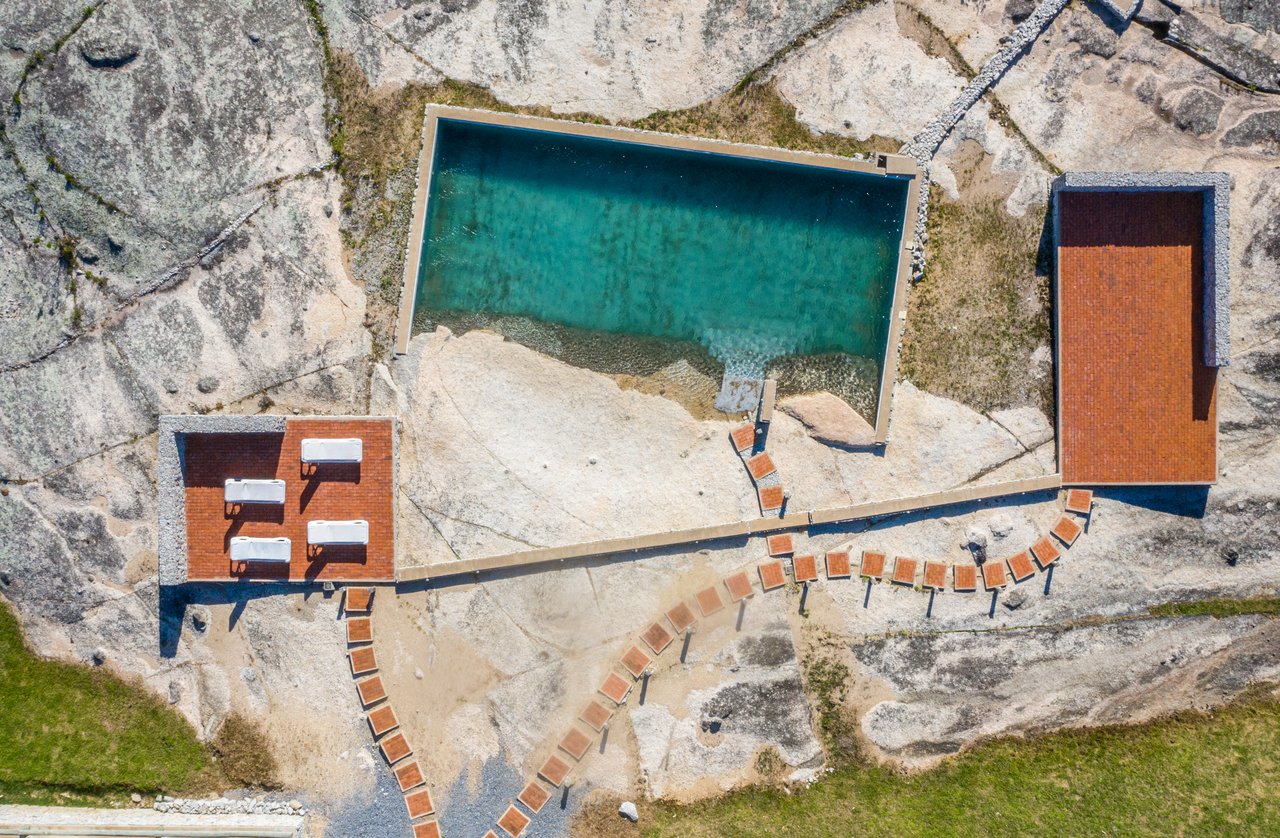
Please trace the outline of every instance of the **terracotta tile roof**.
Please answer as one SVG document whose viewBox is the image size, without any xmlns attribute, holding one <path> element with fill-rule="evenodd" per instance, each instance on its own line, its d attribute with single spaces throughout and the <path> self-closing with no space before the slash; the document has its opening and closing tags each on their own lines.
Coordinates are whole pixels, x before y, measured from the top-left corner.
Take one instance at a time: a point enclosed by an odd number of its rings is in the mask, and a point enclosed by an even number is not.
<svg viewBox="0 0 1280 838">
<path fill-rule="evenodd" d="M 971 564 L 952 564 L 953 576 L 953 589 L 958 592 L 969 592 L 976 591 L 977 587 L 977 569 L 975 565 Z"/>
<path fill-rule="evenodd" d="M 587 705 L 579 715 L 579 719 L 598 732 L 602 731 L 605 725 L 614 712 L 593 699 Z"/>
<path fill-rule="evenodd" d="M 538 770 L 538 775 L 554 786 L 560 786 L 570 771 L 570 765 L 555 755 L 551 755 Z"/>
<path fill-rule="evenodd" d="M 1204 198 L 1198 192 L 1064 192 L 1059 193 L 1058 318 L 1060 453 L 1064 483 L 1209 483 L 1216 479 L 1216 370 L 1203 364 L 1203 248 Z"/>
<path fill-rule="evenodd" d="M 793 573 L 794 579 L 798 582 L 816 581 L 819 577 L 817 567 L 815 555 L 800 555 L 793 557 Z"/>
<path fill-rule="evenodd" d="M 655 654 L 660 654 L 672 642 L 673 636 L 660 623 L 654 622 L 641 636 L 641 638 Z"/>
<path fill-rule="evenodd" d="M 849 553 L 845 551 L 826 552 L 825 559 L 825 566 L 828 579 L 839 578 L 847 578 L 851 576 L 851 565 Z"/>
<path fill-rule="evenodd" d="M 735 427 L 731 432 L 731 438 L 736 450 L 740 452 L 748 450 L 754 446 L 756 434 L 754 424 L 748 423 Z"/>
<path fill-rule="evenodd" d="M 781 533 L 768 536 L 766 540 L 767 544 L 768 552 L 770 556 L 780 556 L 789 555 L 794 552 L 794 539 L 792 533 Z"/>
<path fill-rule="evenodd" d="M 917 570 L 917 560 L 900 556 L 895 558 L 895 563 L 892 578 L 892 583 L 914 587 Z"/>
<path fill-rule="evenodd" d="M 343 611 L 350 613 L 360 613 L 367 612 L 371 609 L 374 592 L 373 588 L 358 588 L 346 587 L 344 591 L 344 598 Z"/>
<path fill-rule="evenodd" d="M 1061 552 L 1052 542 L 1047 536 L 1042 536 L 1030 548 L 1038 565 L 1044 570 L 1061 556 Z"/>
<path fill-rule="evenodd" d="M 1083 528 L 1076 520 L 1064 514 L 1054 526 L 1051 531 L 1052 534 L 1066 545 L 1070 547 L 1081 533 Z"/>
<path fill-rule="evenodd" d="M 931 560 L 927 560 L 924 565 L 923 587 L 936 590 L 943 590 L 946 584 L 947 566 L 945 562 Z"/>
<path fill-rule="evenodd" d="M 393 709 L 390 704 L 384 704 L 367 714 L 367 719 L 375 740 L 399 725 Z"/>
<path fill-rule="evenodd" d="M 1029 552 L 1024 550 L 1007 559 L 1011 574 L 1016 582 L 1020 582 L 1034 575 L 1035 573 L 1035 567 L 1030 556 Z"/>
<path fill-rule="evenodd" d="M 769 486 L 761 487 L 758 491 L 759 504 L 762 512 L 767 512 L 776 511 L 781 509 L 785 500 L 784 491 L 782 485 L 773 485 Z"/>
<path fill-rule="evenodd" d="M 498 826 L 512 838 L 518 838 L 532 820 L 513 805 L 509 805 L 507 810 L 498 820 Z"/>
<path fill-rule="evenodd" d="M 380 677 L 376 675 L 357 681 L 356 684 L 362 705 L 367 707 L 386 698 L 387 694 Z"/>
<path fill-rule="evenodd" d="M 577 728 L 571 728 L 558 744 L 559 748 L 569 754 L 576 760 L 581 760 L 586 753 L 591 744 L 591 739 Z"/>
<path fill-rule="evenodd" d="M 372 645 L 357 648 L 350 650 L 349 656 L 352 673 L 354 675 L 359 675 L 374 671 L 378 668 Z"/>
<path fill-rule="evenodd" d="M 1089 515 L 1091 511 L 1093 499 L 1093 491 L 1086 489 L 1071 488 L 1067 492 L 1067 497 L 1065 507 L 1067 511 L 1083 515 Z"/>
<path fill-rule="evenodd" d="M 390 418 L 336 419 L 290 417 L 283 434 L 186 434 L 184 468 L 188 565 L 188 578 L 193 581 L 218 581 L 244 578 L 300 581 L 393 580 L 395 576 L 393 532 L 393 426 Z M 301 476 L 301 440 L 308 437 L 362 438 L 364 460 L 358 464 L 324 464 L 311 478 Z M 286 484 L 286 503 L 281 506 L 242 505 L 238 514 L 227 518 L 223 501 L 224 480 L 236 478 L 283 479 Z M 327 547 L 318 556 L 309 554 L 306 529 L 308 520 L 344 520 L 361 519 L 369 521 L 369 543 L 366 547 Z M 229 547 L 231 536 L 288 537 L 292 543 L 290 563 L 230 563 Z M 347 590 L 347 610 L 356 612 L 356 593 Z"/>
<path fill-rule="evenodd" d="M 598 689 L 600 693 L 611 700 L 617 705 L 621 705 L 625 700 L 632 686 L 615 673 L 609 673 Z"/>
<path fill-rule="evenodd" d="M 640 678 L 653 659 L 637 647 L 633 645 L 624 654 L 620 660 L 623 667 L 635 678 Z"/>
<path fill-rule="evenodd" d="M 747 467 L 751 475 L 755 480 L 759 480 L 775 472 L 776 469 L 770 456 L 767 452 L 762 452 L 749 458 L 746 462 Z"/>
<path fill-rule="evenodd" d="M 724 603 L 715 585 L 712 585 L 698 592 L 695 597 L 697 601 L 699 608 L 704 617 L 708 617 L 724 608 Z"/>
<path fill-rule="evenodd" d="M 747 572 L 743 571 L 728 577 L 723 581 L 728 591 L 731 601 L 735 603 L 754 594 L 751 582 Z"/>
<path fill-rule="evenodd" d="M 439 825 L 436 821 L 417 823 L 413 827 L 413 838 L 441 838 L 441 833 Z"/>
<path fill-rule="evenodd" d="M 533 813 L 538 813 L 552 795 L 540 784 L 535 781 L 530 781 L 516 798 Z"/>
<path fill-rule="evenodd" d="M 366 617 L 353 617 L 347 619 L 346 624 L 348 644 L 367 643 L 372 641 L 372 631 L 370 618 Z"/>
<path fill-rule="evenodd" d="M 885 567 L 886 557 L 885 553 L 870 551 L 863 551 L 860 569 L 860 576 L 879 579 L 883 578 Z"/>
<path fill-rule="evenodd" d="M 769 591 L 786 584 L 786 576 L 784 567 L 781 561 L 776 560 L 760 564 L 758 569 L 763 591 Z"/>
<path fill-rule="evenodd" d="M 678 635 L 684 632 L 696 622 L 695 616 L 690 608 L 685 602 L 681 602 L 677 606 L 666 612 L 667 618 Z"/>
<path fill-rule="evenodd" d="M 1007 569 L 1004 561 L 988 560 L 981 567 L 984 586 L 988 591 L 1004 587 L 1009 583 Z"/>
<path fill-rule="evenodd" d="M 382 754 L 389 764 L 393 764 L 410 755 L 412 750 L 402 732 L 397 731 L 383 739 L 379 744 Z"/>
<path fill-rule="evenodd" d="M 428 790 L 426 788 L 407 793 L 404 798 L 410 819 L 420 818 L 434 813 L 434 805 Z"/>
<path fill-rule="evenodd" d="M 400 790 L 404 792 L 424 784 L 425 780 L 418 762 L 416 760 L 402 764 L 393 771 Z"/>
</svg>

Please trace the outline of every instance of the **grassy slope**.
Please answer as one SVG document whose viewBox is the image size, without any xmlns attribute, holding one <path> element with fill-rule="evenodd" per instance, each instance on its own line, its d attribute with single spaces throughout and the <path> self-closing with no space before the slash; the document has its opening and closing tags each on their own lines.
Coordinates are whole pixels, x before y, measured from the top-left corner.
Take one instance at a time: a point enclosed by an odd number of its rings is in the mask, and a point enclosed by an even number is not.
<svg viewBox="0 0 1280 838">
<path fill-rule="evenodd" d="M 1266 697 L 1242 703 L 1208 715 L 1190 713 L 1144 726 L 1066 732 L 1029 740 L 1006 740 L 988 743 L 928 773 L 904 776 L 876 767 L 842 768 L 808 789 L 790 795 L 772 790 L 748 790 L 689 808 L 667 804 L 646 807 L 641 835 L 688 838 L 772 835 L 836 836 L 1215 835 L 1280 835 L 1280 800 L 1274 791 L 1280 779 L 1280 702 Z"/>
<path fill-rule="evenodd" d="M 157 697 L 106 672 L 77 665 L 38 659 L 25 647 L 16 617 L 7 605 L 0 602 L 0 803 L 91 803 L 135 791 L 146 793 L 186 788 L 210 771 L 210 756 L 187 721 Z"/>
</svg>

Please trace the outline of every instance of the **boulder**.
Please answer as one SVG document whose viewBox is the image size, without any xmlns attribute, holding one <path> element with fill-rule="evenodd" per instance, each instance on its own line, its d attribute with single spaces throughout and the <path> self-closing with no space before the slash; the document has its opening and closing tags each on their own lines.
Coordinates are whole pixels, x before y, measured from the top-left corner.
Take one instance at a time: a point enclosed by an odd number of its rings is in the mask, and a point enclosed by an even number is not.
<svg viewBox="0 0 1280 838">
<path fill-rule="evenodd" d="M 1203 89 L 1195 88 L 1184 95 L 1172 113 L 1173 124 L 1181 130 L 1200 136 L 1211 133 L 1217 128 L 1219 117 L 1226 101 L 1223 98 Z"/>
<path fill-rule="evenodd" d="M 789 397 L 779 402 L 778 409 L 798 420 L 813 439 L 828 445 L 845 448 L 857 448 L 875 445 L 875 429 L 862 416 L 845 402 L 829 392 L 815 393 Z"/>
<path fill-rule="evenodd" d="M 619 815 L 634 823 L 639 821 L 639 815 L 636 805 L 630 801 L 625 801 L 620 806 L 618 812 Z"/>
</svg>

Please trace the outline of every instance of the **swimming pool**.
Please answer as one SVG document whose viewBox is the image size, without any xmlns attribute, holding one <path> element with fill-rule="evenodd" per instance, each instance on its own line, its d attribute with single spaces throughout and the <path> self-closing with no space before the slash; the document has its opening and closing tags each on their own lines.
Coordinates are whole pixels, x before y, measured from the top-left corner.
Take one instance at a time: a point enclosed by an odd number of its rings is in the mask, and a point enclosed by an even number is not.
<svg viewBox="0 0 1280 838">
<path fill-rule="evenodd" d="M 513 315 L 573 328 L 696 342 L 724 363 L 754 369 L 782 356 L 845 354 L 864 360 L 878 380 L 884 378 L 912 177 L 866 163 L 590 126 L 451 109 L 431 109 L 415 232 L 410 251 L 414 332 L 429 328 L 461 311 Z"/>
</svg>

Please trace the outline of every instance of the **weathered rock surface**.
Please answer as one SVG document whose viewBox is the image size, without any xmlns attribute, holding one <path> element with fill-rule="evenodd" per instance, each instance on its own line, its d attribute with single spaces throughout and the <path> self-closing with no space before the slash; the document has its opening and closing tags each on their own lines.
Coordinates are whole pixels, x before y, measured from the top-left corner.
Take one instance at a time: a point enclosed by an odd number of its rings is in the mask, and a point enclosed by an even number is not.
<svg viewBox="0 0 1280 838">
<path fill-rule="evenodd" d="M 829 16 L 840 4 L 834 0 L 787 0 L 774 4 L 725 0 L 696 0 L 678 5 L 624 7 L 600 0 L 578 0 L 555 4 L 515 4 L 492 0 L 473 0 L 442 4 L 399 4 L 386 0 L 363 0 L 328 8 L 348 30 L 368 25 L 439 74 L 488 86 L 499 98 L 512 104 L 544 105 L 560 113 L 587 112 L 611 118 L 641 117 L 657 110 L 689 107 L 727 90 L 788 43 Z M 387 77 L 380 58 L 369 62 Z M 393 52 L 388 48 L 377 51 L 379 56 Z"/>
<path fill-rule="evenodd" d="M 1274 153 L 1280 150 L 1280 110 L 1254 112 L 1227 131 L 1223 138 L 1223 145 L 1238 147 L 1246 146 L 1255 147 Z"/>
<path fill-rule="evenodd" d="M 1184 10 L 1169 24 L 1167 39 L 1191 52 L 1231 78 L 1255 89 L 1271 92 L 1280 92 L 1280 60 L 1264 38 L 1258 37 L 1258 33 L 1246 27 L 1231 27 L 1211 17 L 1201 17 Z"/>
<path fill-rule="evenodd" d="M 1180 129 L 1200 136 L 1211 133 L 1218 127 L 1218 120 L 1225 103 L 1223 98 L 1203 89 L 1196 88 L 1187 92 L 1179 101 L 1172 113 L 1173 123 Z"/>
<path fill-rule="evenodd" d="M 1280 653 L 1273 648 L 1280 633 L 1280 621 L 1263 617 L 1204 619 L 1148 620 L 1066 630 L 1031 628 L 984 635 L 981 654 L 975 654 L 974 636 L 939 634 L 854 642 L 851 648 L 867 674 L 887 681 L 899 698 L 876 704 L 862 719 L 863 732 L 877 747 L 909 765 L 928 764 L 976 739 L 1008 733 L 1029 733 L 1062 727 L 1142 721 L 1171 711 L 1187 701 L 1200 706 L 1222 703 L 1253 681 L 1280 677 Z"/>
<path fill-rule="evenodd" d="M 799 421 L 812 438 L 825 444 L 849 448 L 869 446 L 875 444 L 875 428 L 844 401 L 829 393 L 814 393 L 785 398 L 778 403 L 778 409 Z"/>
</svg>

